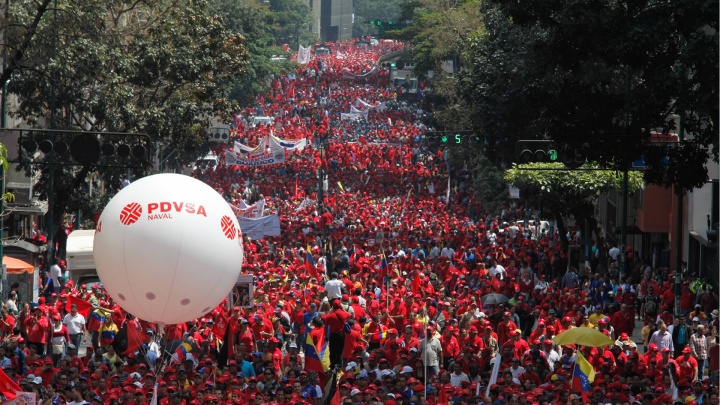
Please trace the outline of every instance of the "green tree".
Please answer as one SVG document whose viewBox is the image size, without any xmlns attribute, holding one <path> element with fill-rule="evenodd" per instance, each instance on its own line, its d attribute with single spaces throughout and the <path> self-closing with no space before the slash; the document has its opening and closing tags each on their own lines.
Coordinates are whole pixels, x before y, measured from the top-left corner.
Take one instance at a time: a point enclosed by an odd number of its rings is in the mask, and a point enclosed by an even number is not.
<svg viewBox="0 0 720 405">
<path fill-rule="evenodd" d="M 467 42 L 484 32 L 479 0 L 450 1 L 416 0 L 402 3 L 402 18 L 413 22 L 398 33 L 397 38 L 411 40 L 415 75 L 426 77 L 428 72 L 434 72 L 429 84 L 433 91 L 426 94 L 424 106 L 432 116 L 431 124 L 437 128 L 452 130 L 472 128 L 474 126 L 467 101 L 459 96 L 456 72 L 469 62 L 467 50 L 469 46 Z M 454 71 L 446 72 L 442 66 L 452 66 Z"/>
<path fill-rule="evenodd" d="M 472 191 L 477 200 L 482 202 L 484 209 L 488 210 L 491 214 L 496 215 L 501 212 L 502 206 L 508 204 L 508 185 L 504 178 L 503 171 L 497 167 L 481 152 L 476 148 L 468 147 L 455 147 L 449 149 L 449 156 L 450 166 L 454 173 L 460 173 L 461 176 L 468 175 L 463 181 L 472 188 Z"/>
<path fill-rule="evenodd" d="M 705 163 L 710 157 L 718 161 L 718 0 L 682 0 L 671 2 L 656 0 L 597 2 L 582 0 L 566 0 L 551 2 L 515 2 L 507 0 L 486 0 L 481 3 L 486 32 L 469 42 L 472 62 L 464 71 L 459 90 L 472 106 L 473 125 L 481 131 L 498 159 L 511 162 L 515 140 L 549 137 L 561 143 L 581 148 L 590 159 L 608 168 L 624 168 L 642 153 L 654 159 L 645 173 L 646 181 L 665 185 L 676 184 L 686 191 L 705 183 L 708 177 Z M 691 139 L 668 150 L 670 165 L 660 165 L 663 155 L 650 150 L 651 131 L 668 132 L 677 130 L 677 120 Z"/>
<path fill-rule="evenodd" d="M 520 189 L 521 196 L 526 196 L 529 204 L 551 214 L 555 221 L 563 245 L 566 249 L 568 244 L 566 221 L 570 218 L 581 224 L 587 220 L 590 228 L 594 230 L 597 240 L 601 239 L 602 233 L 594 214 L 594 210 L 599 196 L 613 189 L 622 189 L 622 173 L 609 170 L 602 170 L 596 165 L 584 165 L 581 170 L 565 170 L 562 163 L 535 163 L 519 166 L 515 165 L 505 172 L 505 180 L 511 185 Z M 631 194 L 644 189 L 644 183 L 641 172 L 628 172 L 628 192 Z"/>
<path fill-rule="evenodd" d="M 308 28 L 313 21 L 314 15 L 308 6 L 300 0 L 270 0 L 269 9 L 272 13 L 272 32 L 277 45 L 289 44 L 292 49 L 297 50 L 299 45 L 307 46 L 313 44 L 317 41 L 317 36 L 310 32 Z"/>
<path fill-rule="evenodd" d="M 266 94 L 269 90 L 268 79 L 271 75 L 278 76 L 294 69 L 295 64 L 288 60 L 290 55 L 284 52 L 282 47 L 276 44 L 271 25 L 274 17 L 268 7 L 254 1 L 222 0 L 209 0 L 209 8 L 212 13 L 222 17 L 223 25 L 229 32 L 242 35 L 245 39 L 245 45 L 250 55 L 244 73 L 229 85 L 229 98 L 241 105 L 248 105 L 254 102 L 258 95 Z M 283 55 L 289 57 L 287 62 L 275 62 L 270 59 L 275 55 Z"/>
<path fill-rule="evenodd" d="M 141 132 L 150 135 L 151 143 L 145 146 L 152 151 L 172 147 L 183 160 L 190 161 L 203 153 L 207 128 L 214 117 L 225 119 L 238 107 L 228 99 L 228 85 L 244 73 L 249 57 L 241 35 L 231 33 L 223 25 L 222 19 L 209 13 L 207 3 L 201 0 L 182 1 L 148 0 L 125 4 L 104 0 L 57 0 L 57 10 L 51 13 L 41 10 L 44 3 L 10 2 L 10 18 L 7 22 L 9 49 L 24 50 L 11 63 L 14 67 L 9 91 L 17 96 L 18 105 L 11 113 L 34 126 L 46 125 L 61 129 L 93 131 Z M 48 190 L 49 173 L 45 164 L 40 182 L 36 187 L 43 199 L 51 192 L 54 197 L 54 216 L 50 219 L 57 230 L 64 212 L 88 207 L 86 193 L 88 176 L 105 182 L 111 191 L 117 187 L 123 170 L 91 166 L 79 168 L 60 166 L 54 168 L 54 189 Z M 141 176 L 153 171 L 148 164 L 145 169 L 134 169 L 134 175 Z M 57 155 L 58 160 L 68 159 Z"/>
</svg>

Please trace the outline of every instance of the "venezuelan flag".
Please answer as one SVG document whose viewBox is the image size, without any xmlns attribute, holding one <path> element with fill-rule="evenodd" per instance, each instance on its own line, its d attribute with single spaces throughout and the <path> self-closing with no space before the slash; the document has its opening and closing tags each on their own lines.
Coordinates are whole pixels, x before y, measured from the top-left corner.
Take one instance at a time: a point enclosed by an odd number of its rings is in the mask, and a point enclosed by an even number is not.
<svg viewBox="0 0 720 405">
<path fill-rule="evenodd" d="M 100 334 L 100 339 L 102 346 L 107 346 L 111 344 L 114 340 L 118 332 L 117 326 L 113 322 L 109 325 L 104 324 L 99 328 Z"/>
<path fill-rule="evenodd" d="M 192 350 L 192 346 L 188 343 L 181 343 L 175 351 L 175 353 L 177 356 L 178 362 L 182 362 L 186 359 L 188 352 L 189 354 Z"/>
<path fill-rule="evenodd" d="M 309 250 L 306 253 L 305 266 L 306 270 L 307 270 L 311 277 L 315 278 L 317 281 L 321 281 L 321 279 L 317 271 L 313 256 L 312 255 Z"/>
<path fill-rule="evenodd" d="M 316 347 L 309 333 L 306 335 L 305 350 L 305 370 L 309 371 L 313 371 L 324 374 L 326 370 L 330 368 L 330 360 L 329 355 L 328 342 L 326 339 L 320 342 L 320 348 Z"/>
<path fill-rule="evenodd" d="M 375 335 L 374 337 L 379 341 L 382 341 L 387 339 L 387 331 L 378 331 Z"/>
<path fill-rule="evenodd" d="M 594 381 L 595 376 L 595 372 L 592 365 L 585 359 L 581 352 L 577 352 L 575 364 L 573 373 L 572 388 L 577 391 L 583 393 L 587 393 L 591 391 L 591 385 Z"/>
<path fill-rule="evenodd" d="M 99 309 L 97 309 L 91 313 L 88 320 L 87 329 L 91 331 L 99 331 L 104 322 L 105 316 L 105 312 Z"/>
</svg>

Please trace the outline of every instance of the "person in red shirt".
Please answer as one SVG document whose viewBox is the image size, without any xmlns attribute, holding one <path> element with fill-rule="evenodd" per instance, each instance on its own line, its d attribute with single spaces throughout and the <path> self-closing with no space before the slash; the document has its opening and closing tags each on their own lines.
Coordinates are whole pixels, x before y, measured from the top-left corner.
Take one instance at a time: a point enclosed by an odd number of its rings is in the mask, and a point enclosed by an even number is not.
<svg viewBox="0 0 720 405">
<path fill-rule="evenodd" d="M 632 309 L 626 304 L 622 304 L 620 311 L 614 313 L 611 317 L 611 324 L 613 327 L 615 336 L 620 336 L 624 333 L 631 337 L 634 327 L 634 314 Z"/>
<path fill-rule="evenodd" d="M 187 324 L 183 323 L 172 325 L 165 325 L 165 333 L 168 341 L 179 340 L 183 339 L 184 333 L 188 331 Z"/>
<path fill-rule="evenodd" d="M 352 304 L 351 305 L 354 311 L 354 315 L 355 319 L 359 319 L 364 316 L 367 317 L 367 314 L 365 310 L 359 303 L 359 298 L 358 296 L 354 296 L 350 299 L 352 300 Z"/>
<path fill-rule="evenodd" d="M 463 340 L 462 345 L 463 347 L 470 346 L 473 354 L 479 354 L 484 345 L 482 338 L 478 334 L 478 330 L 476 326 L 470 326 L 468 330 L 468 334 Z"/>
<path fill-rule="evenodd" d="M 282 370 L 282 352 L 279 347 L 279 341 L 276 337 L 271 337 L 268 341 L 268 351 L 272 357 L 273 368 L 276 370 Z"/>
<path fill-rule="evenodd" d="M 508 332 L 511 338 L 502 345 L 503 349 L 506 347 L 509 347 L 513 349 L 513 354 L 516 359 L 521 359 L 525 352 L 526 352 L 530 349 L 529 344 L 525 340 L 521 338 L 519 330 L 512 330 Z"/>
<path fill-rule="evenodd" d="M 243 318 L 240 322 L 237 339 L 238 346 L 242 342 L 248 352 L 254 352 L 255 344 L 253 334 L 249 326 L 249 321 Z"/>
<path fill-rule="evenodd" d="M 461 350 L 458 341 L 454 335 L 455 329 L 452 325 L 445 328 L 440 340 L 443 350 L 444 368 L 447 369 L 448 368 L 448 364 L 452 361 L 460 354 Z"/>
<path fill-rule="evenodd" d="M 32 373 L 37 377 L 41 377 L 43 382 L 43 386 L 47 388 L 52 381 L 53 377 L 59 370 L 59 369 L 53 367 L 53 362 L 50 357 L 46 357 L 43 361 L 43 365 L 40 367 L 35 369 Z"/>
<path fill-rule="evenodd" d="M 407 318 L 408 312 L 408 306 L 401 302 L 400 298 L 395 298 L 393 301 L 393 305 L 389 311 L 389 315 L 394 324 L 395 327 L 400 330 L 404 328 L 404 323 Z M 408 300 L 412 301 L 412 297 L 409 297 Z"/>
<path fill-rule="evenodd" d="M 329 326 L 330 336 L 329 341 L 330 359 L 331 367 L 337 365 L 341 365 L 344 345 L 345 333 L 345 324 L 350 318 L 350 314 L 342 309 L 342 305 L 340 300 L 337 299 L 332 302 L 333 310 L 322 318 L 323 322 Z"/>
<path fill-rule="evenodd" d="M 51 327 L 47 316 L 45 316 L 40 308 L 35 308 L 32 316 L 26 319 L 24 323 L 28 330 L 27 334 L 28 342 L 28 346 L 34 346 L 40 356 L 44 355 L 47 338 Z"/>
<path fill-rule="evenodd" d="M 518 329 L 517 325 L 511 321 L 511 314 L 508 310 L 503 315 L 503 321 L 499 324 L 497 328 L 498 342 L 506 342 L 509 338 L 509 331 Z"/>
<path fill-rule="evenodd" d="M 695 358 L 691 356 L 691 348 L 687 345 L 682 351 L 682 355 L 676 359 L 676 361 L 679 367 L 679 376 L 681 381 L 689 378 L 693 381 L 697 380 L 698 376 L 698 364 Z"/>
<path fill-rule="evenodd" d="M 71 343 L 67 347 L 67 356 L 70 360 L 70 367 L 79 370 L 83 370 L 84 366 L 83 360 L 78 356 L 77 352 L 77 348 Z"/>
</svg>

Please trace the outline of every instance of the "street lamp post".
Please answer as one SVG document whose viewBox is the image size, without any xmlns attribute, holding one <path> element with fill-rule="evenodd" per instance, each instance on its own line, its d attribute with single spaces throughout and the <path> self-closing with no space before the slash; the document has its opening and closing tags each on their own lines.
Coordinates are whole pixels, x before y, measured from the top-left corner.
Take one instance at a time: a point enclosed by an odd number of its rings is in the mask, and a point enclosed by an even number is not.
<svg viewBox="0 0 720 405">
<path fill-rule="evenodd" d="M 325 166 L 325 145 L 323 141 L 318 148 L 318 152 L 320 157 L 321 163 L 318 169 L 318 211 L 322 214 L 324 206 L 324 190 L 327 173 Z"/>
</svg>

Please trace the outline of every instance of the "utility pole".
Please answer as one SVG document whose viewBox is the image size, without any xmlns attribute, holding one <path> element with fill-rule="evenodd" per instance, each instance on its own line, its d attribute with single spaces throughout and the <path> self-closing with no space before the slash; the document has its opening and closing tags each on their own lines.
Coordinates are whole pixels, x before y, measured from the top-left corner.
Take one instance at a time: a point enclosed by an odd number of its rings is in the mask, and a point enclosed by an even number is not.
<svg viewBox="0 0 720 405">
<path fill-rule="evenodd" d="M 677 199 L 676 228 L 675 242 L 676 246 L 676 259 L 674 275 L 674 287 L 675 303 L 674 314 L 680 314 L 680 306 L 681 284 L 683 276 L 681 269 L 682 269 L 683 257 L 682 258 L 683 248 L 683 202 L 684 194 L 681 188 L 676 183 L 675 188 Z M 678 129 L 678 140 L 680 144 L 684 141 L 684 133 L 682 116 L 680 119 Z"/>
</svg>

